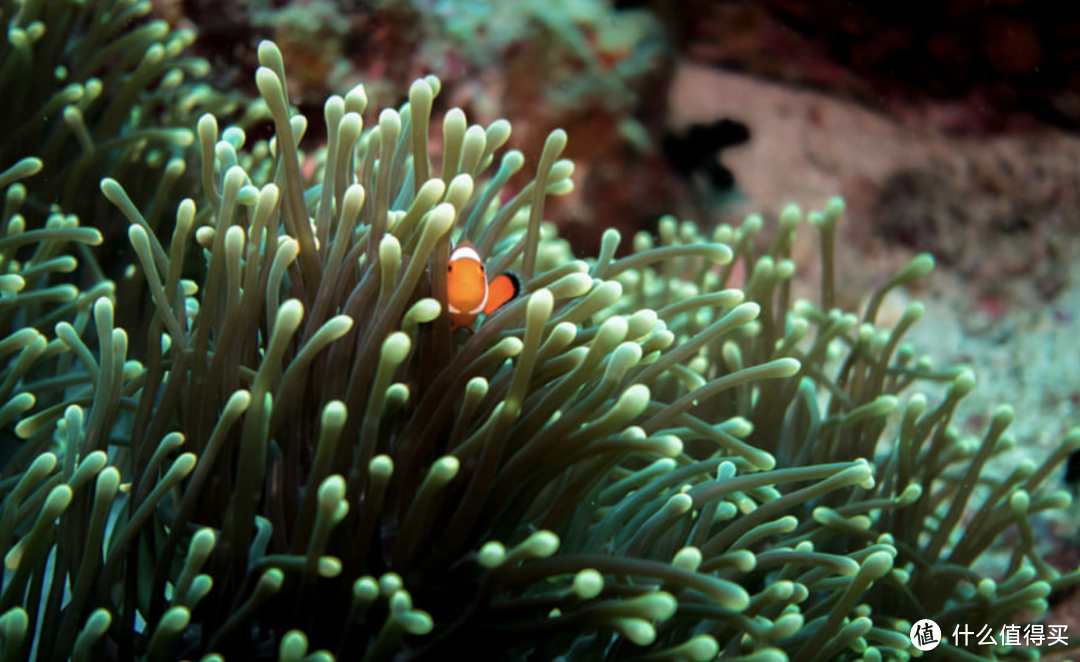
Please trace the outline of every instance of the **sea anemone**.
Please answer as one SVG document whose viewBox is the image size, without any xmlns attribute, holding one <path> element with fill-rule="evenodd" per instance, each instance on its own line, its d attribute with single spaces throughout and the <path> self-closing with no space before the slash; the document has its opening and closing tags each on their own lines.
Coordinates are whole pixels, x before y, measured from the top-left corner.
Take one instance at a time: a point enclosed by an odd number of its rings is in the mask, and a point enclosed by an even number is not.
<svg viewBox="0 0 1080 662">
<path fill-rule="evenodd" d="M 298 145 L 308 121 L 289 107 L 281 52 L 263 41 L 255 81 L 275 126 L 275 138 L 246 152 L 246 133 L 205 114 L 197 124 L 204 202 L 182 201 L 170 238 L 159 235 L 117 179 L 102 179 L 100 191 L 122 214 L 148 297 L 145 350 L 132 361 L 111 283 L 68 292 L 80 306 L 35 316 L 28 299 L 13 299 L 8 364 L 5 428 L 25 440 L 4 471 L 0 534 L 7 570 L 0 595 L 0 632 L 4 658 L 365 660 L 462 659 L 759 660 L 905 659 L 913 653 L 907 630 L 918 618 L 998 626 L 1021 613 L 1042 614 L 1050 591 L 1080 581 L 1078 573 L 1062 576 L 1037 558 L 1028 517 L 1070 502 L 1047 485 L 1050 472 L 1080 446 L 1078 431 L 1041 467 L 1025 464 L 1004 480 L 980 475 L 987 458 L 1014 442 L 1005 433 L 1012 410 L 1000 408 L 982 442 L 960 438 L 949 425 L 957 403 L 974 385 L 969 369 L 936 371 L 900 339 L 923 310 L 913 303 L 894 330 L 873 326 L 887 291 L 930 272 L 933 260 L 923 255 L 874 295 L 862 318 L 832 309 L 832 236 L 844 206 L 838 199 L 809 216 L 822 237 L 822 300 L 790 302 L 791 247 L 802 213 L 789 206 L 764 254 L 755 248 L 764 222 L 753 215 L 739 228 L 719 227 L 707 238 L 693 223 L 661 222 L 658 242 L 639 234 L 629 255 L 616 259 L 620 236 L 609 230 L 596 260 L 578 261 L 543 218 L 545 197 L 570 191 L 573 164 L 559 158 L 568 136 L 551 133 L 528 184 L 515 182 L 526 158 L 513 149 L 496 156 L 511 132 L 507 121 L 470 127 L 460 109 L 445 113 L 438 172 L 428 156 L 429 120 L 439 80 L 416 80 L 402 109 L 381 111 L 376 126 L 363 131 L 366 97 L 361 86 L 325 102 L 326 146 L 315 181 L 304 181 Z M 493 273 L 517 270 L 523 294 L 470 331 L 451 331 L 445 300 L 450 242 L 471 240 Z M 1024 536 L 1000 582 L 982 578 L 971 565 L 1013 523 Z M 903 402 L 895 395 L 922 380 L 948 381 L 948 395 L 934 407 L 918 393 Z M 976 481 L 991 487 L 982 510 L 961 527 Z M 77 234 L 30 236 L 22 241 L 97 241 L 94 229 Z M 1028 659 L 1027 650 L 976 648 L 992 659 Z M 5 260 L 6 273 L 22 277 L 41 262 Z M 192 248 L 205 259 L 196 279 L 184 277 Z M 743 288 L 729 287 L 738 264 L 749 277 Z M 30 380 L 24 362 L 50 372 Z"/>
</svg>

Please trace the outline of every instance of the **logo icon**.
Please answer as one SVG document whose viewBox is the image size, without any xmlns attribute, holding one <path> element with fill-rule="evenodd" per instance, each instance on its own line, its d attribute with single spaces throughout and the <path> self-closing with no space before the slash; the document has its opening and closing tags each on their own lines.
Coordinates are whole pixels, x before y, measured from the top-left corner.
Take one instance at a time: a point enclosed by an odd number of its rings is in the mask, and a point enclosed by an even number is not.
<svg viewBox="0 0 1080 662">
<path fill-rule="evenodd" d="M 918 621 L 912 626 L 909 636 L 912 643 L 915 647 L 921 651 L 928 651 L 934 649 L 939 645 L 941 638 L 941 631 L 937 623 L 929 619 L 923 619 Z"/>
</svg>

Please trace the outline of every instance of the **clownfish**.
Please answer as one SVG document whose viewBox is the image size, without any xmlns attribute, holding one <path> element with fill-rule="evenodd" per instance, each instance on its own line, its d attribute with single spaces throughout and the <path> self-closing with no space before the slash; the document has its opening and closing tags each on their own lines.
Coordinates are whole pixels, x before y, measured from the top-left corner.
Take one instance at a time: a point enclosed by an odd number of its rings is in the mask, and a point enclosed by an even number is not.
<svg viewBox="0 0 1080 662">
<path fill-rule="evenodd" d="M 462 327 L 471 328 L 476 319 L 482 313 L 488 316 L 520 294 L 520 282 L 516 276 L 510 273 L 503 273 L 488 281 L 484 264 L 475 248 L 466 240 L 453 248 L 449 258 L 447 280 L 447 297 L 452 331 Z"/>
</svg>

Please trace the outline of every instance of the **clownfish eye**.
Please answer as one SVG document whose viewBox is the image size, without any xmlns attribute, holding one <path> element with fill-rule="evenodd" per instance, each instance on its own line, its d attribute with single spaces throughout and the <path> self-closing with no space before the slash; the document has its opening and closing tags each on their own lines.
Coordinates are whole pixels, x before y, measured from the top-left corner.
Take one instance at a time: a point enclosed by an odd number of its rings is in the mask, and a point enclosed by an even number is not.
<svg viewBox="0 0 1080 662">
<path fill-rule="evenodd" d="M 452 263 L 448 265 L 448 272 L 452 272 L 453 268 L 453 264 Z"/>
<path fill-rule="evenodd" d="M 481 271 L 486 273 L 486 269 L 485 265 L 481 264 Z"/>
</svg>

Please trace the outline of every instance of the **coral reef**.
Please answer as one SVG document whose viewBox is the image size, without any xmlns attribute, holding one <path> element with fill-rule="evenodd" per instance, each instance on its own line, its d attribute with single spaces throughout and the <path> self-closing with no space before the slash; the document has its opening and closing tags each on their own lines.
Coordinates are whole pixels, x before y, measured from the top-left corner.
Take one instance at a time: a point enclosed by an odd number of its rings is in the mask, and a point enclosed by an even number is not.
<svg viewBox="0 0 1080 662">
<path fill-rule="evenodd" d="M 57 213 L 42 231 L 23 231 L 21 183 L 42 166 L 30 157 L 0 175 L 8 192 L 0 251 L 5 314 L 0 442 L 13 453 L 0 476 L 0 541 L 7 570 L 0 593 L 0 646 L 6 659 L 430 659 L 709 660 L 906 660 L 913 654 L 907 631 L 917 618 L 934 618 L 946 632 L 963 623 L 1002 624 L 1043 614 L 1049 593 L 1080 583 L 1080 573 L 1060 574 L 1037 555 L 1029 518 L 1070 502 L 1047 478 L 1080 443 L 1075 431 L 1045 464 L 1022 463 L 1003 481 L 980 475 L 989 457 L 1011 446 L 1009 406 L 1000 407 L 983 438 L 962 437 L 951 425 L 954 409 L 975 383 L 969 368 L 937 370 L 901 340 L 924 310 L 912 303 L 893 329 L 874 326 L 887 292 L 930 273 L 934 261 L 923 254 L 873 294 L 861 316 L 836 310 L 832 244 L 844 204 L 837 199 L 808 217 L 821 239 L 822 278 L 818 301 L 791 301 L 793 236 L 803 214 L 787 206 L 772 237 L 763 241 L 760 216 L 704 234 L 694 224 L 662 220 L 658 240 L 637 234 L 630 255 L 617 259 L 619 232 L 606 231 L 598 258 L 582 262 L 543 220 L 545 198 L 570 191 L 574 163 L 561 158 L 567 133 L 549 134 L 529 182 L 503 194 L 527 159 L 506 145 L 510 124 L 469 125 L 462 111 L 447 111 L 441 127 L 441 164 L 429 159 L 429 121 L 439 79 L 418 79 L 400 110 L 381 110 L 372 129 L 362 130 L 367 96 L 361 86 L 325 102 L 327 145 L 311 182 L 300 173 L 308 158 L 297 149 L 309 121 L 289 107 L 282 52 L 263 41 L 255 81 L 275 127 L 273 140 L 248 146 L 245 130 L 204 114 L 196 129 L 203 200 L 179 203 L 170 235 L 153 226 L 121 179 L 102 178 L 99 191 L 123 215 L 136 264 L 123 282 L 53 283 L 76 266 L 61 254 L 69 242 L 97 243 L 102 233 Z M 450 241 L 471 240 L 494 274 L 513 267 L 521 276 L 524 295 L 483 321 L 476 332 L 451 331 L 445 303 Z M 999 579 L 983 577 L 972 565 L 1011 526 L 1023 537 Z M 144 342 L 131 356 L 117 301 L 139 302 L 145 280 Z M 1009 646 L 968 650 L 941 644 L 955 655 L 1028 660 L 1038 652 Z M 927 380 L 949 384 L 943 402 L 897 395 Z M 979 485 L 988 488 L 983 508 L 970 522 L 961 518 Z M 184 271 L 191 249 L 205 262 L 194 277 Z"/>
<path fill-rule="evenodd" d="M 348 89 L 361 82 L 376 107 L 397 106 L 411 81 L 430 73 L 439 76 L 443 88 L 432 114 L 437 120 L 450 108 L 459 107 L 481 125 L 503 117 L 516 126 L 508 146 L 529 153 L 539 153 L 550 130 L 561 128 L 576 138 L 567 145 L 566 156 L 575 160 L 579 188 L 571 195 L 550 202 L 553 220 L 583 254 L 596 254 L 603 228 L 614 226 L 630 233 L 651 226 L 687 188 L 681 176 L 669 164 L 661 148 L 667 84 L 672 69 L 672 52 L 655 17 L 643 10 L 617 8 L 608 0 L 520 0 L 509 4 L 462 0 L 344 3 L 327 0 L 254 0 L 226 5 L 210 0 L 194 0 L 161 9 L 173 24 L 200 27 L 194 50 L 216 64 L 211 75 L 218 85 L 255 92 L 248 72 L 257 65 L 255 47 L 261 37 L 273 40 L 291 64 L 290 99 L 316 123 L 327 90 Z M 441 148 L 435 140 L 429 147 L 436 158 Z M 320 140 L 322 130 L 311 132 L 310 140 Z"/>
<path fill-rule="evenodd" d="M 909 112 L 933 99 L 957 101 L 952 119 L 941 124 L 957 132 L 983 135 L 1030 124 L 1034 117 L 1074 130 L 1080 125 L 1080 107 L 1075 89 L 1079 74 L 1074 66 L 1080 13 L 1073 6 L 1046 11 L 1047 6 L 1025 0 L 987 4 L 956 0 L 900 6 L 855 4 L 832 0 L 823 3 L 804 0 L 723 0 L 689 0 L 671 7 L 658 3 L 651 4 L 688 58 L 698 62 L 752 73 L 770 79 L 827 89 L 888 113 Z"/>
</svg>

